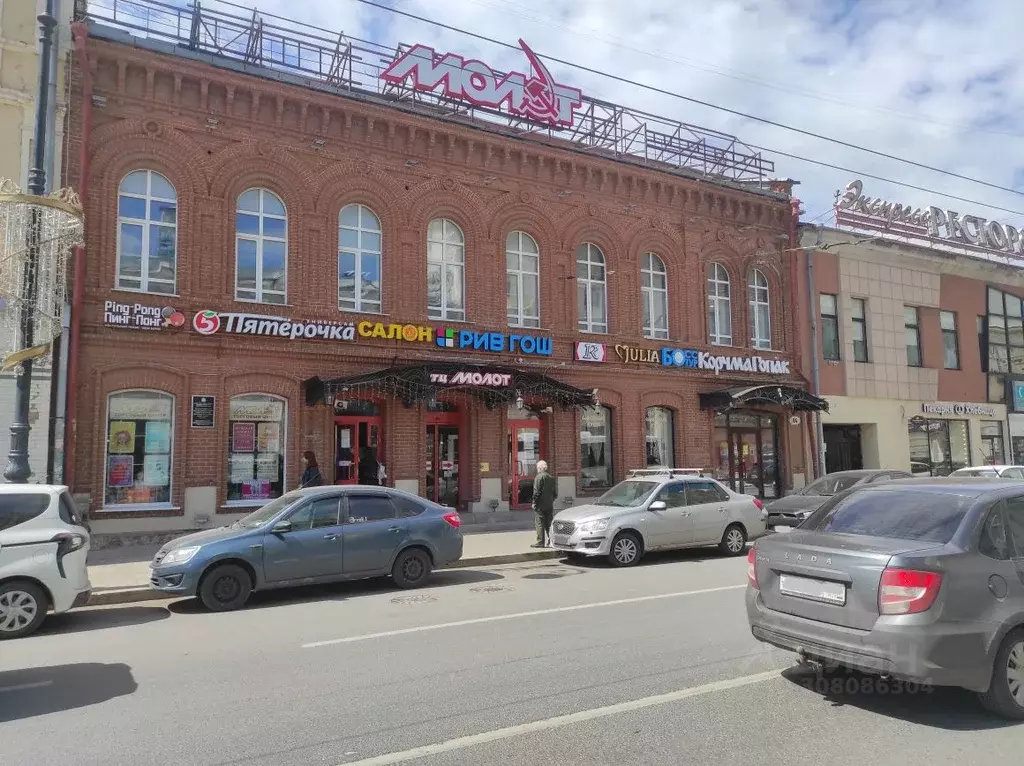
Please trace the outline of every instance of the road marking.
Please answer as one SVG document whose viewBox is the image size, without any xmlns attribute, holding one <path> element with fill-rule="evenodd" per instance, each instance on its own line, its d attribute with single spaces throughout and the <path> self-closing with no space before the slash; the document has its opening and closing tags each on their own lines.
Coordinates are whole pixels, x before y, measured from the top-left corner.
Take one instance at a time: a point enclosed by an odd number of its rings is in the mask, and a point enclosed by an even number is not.
<svg viewBox="0 0 1024 766">
<path fill-rule="evenodd" d="M 37 682 L 15 685 L 4 687 L 0 687 L 0 693 L 6 692 L 19 691 L 53 685 L 53 680 L 46 680 Z"/>
<path fill-rule="evenodd" d="M 746 584 L 740 584 L 695 590 L 643 596 L 632 598 L 568 606 L 477 618 L 439 624 L 420 626 L 376 633 L 319 641 L 303 644 L 301 648 L 307 649 L 346 643 L 352 643 L 381 638 L 485 623 L 551 614 L 590 609 L 712 593 L 745 588 Z"/>
<path fill-rule="evenodd" d="M 778 678 L 780 674 L 779 669 L 752 675 L 724 680 L 598 708 L 587 710 L 457 738 L 443 742 L 347 763 L 342 766 L 386 766 L 494 742 L 522 735 L 546 731 L 570 725 L 675 702 L 686 699 L 742 687 Z"/>
</svg>

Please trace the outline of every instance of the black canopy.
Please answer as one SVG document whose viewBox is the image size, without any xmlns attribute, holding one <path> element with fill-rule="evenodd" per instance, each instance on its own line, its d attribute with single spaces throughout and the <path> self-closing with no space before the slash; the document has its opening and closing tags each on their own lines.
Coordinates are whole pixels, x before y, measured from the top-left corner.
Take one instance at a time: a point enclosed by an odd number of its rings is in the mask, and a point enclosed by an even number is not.
<svg viewBox="0 0 1024 766">
<path fill-rule="evenodd" d="M 700 394 L 700 405 L 702 409 L 724 411 L 751 404 L 769 404 L 778 405 L 796 411 L 828 411 L 829 407 L 827 400 L 813 395 L 803 389 L 783 384 L 762 384 L 754 386 L 737 386 Z"/>
</svg>

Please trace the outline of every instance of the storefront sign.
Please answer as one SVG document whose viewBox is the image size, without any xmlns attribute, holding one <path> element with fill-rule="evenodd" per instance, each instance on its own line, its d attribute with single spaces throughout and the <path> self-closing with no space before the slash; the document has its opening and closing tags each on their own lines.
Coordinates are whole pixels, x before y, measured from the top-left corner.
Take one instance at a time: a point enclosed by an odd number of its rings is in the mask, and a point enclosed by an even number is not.
<svg viewBox="0 0 1024 766">
<path fill-rule="evenodd" d="M 669 348 L 662 348 L 660 356 L 662 366 L 709 370 L 714 371 L 716 375 L 724 371 L 784 375 L 790 375 L 790 364 L 788 360 L 767 359 L 756 355 L 747 357 L 715 355 L 700 351 Z"/>
<path fill-rule="evenodd" d="M 525 334 L 509 334 L 493 332 L 482 333 L 454 328 L 445 328 L 437 331 L 436 345 L 442 348 L 452 348 L 480 350 L 498 353 L 505 352 L 516 354 L 552 356 L 552 338 Z"/>
<path fill-rule="evenodd" d="M 193 395 L 191 398 L 191 428 L 215 428 L 215 396 L 209 396 Z"/>
<path fill-rule="evenodd" d="M 229 420 L 236 421 L 279 422 L 283 418 L 284 405 L 282 401 L 268 399 L 256 400 L 243 398 L 241 399 L 231 399 L 229 407 Z"/>
<path fill-rule="evenodd" d="M 946 415 L 975 415 L 993 417 L 996 415 L 995 408 L 987 405 L 983 405 L 967 403 L 924 403 L 922 406 L 922 412 L 927 414 Z"/>
<path fill-rule="evenodd" d="M 1024 380 L 1013 379 L 1010 383 L 1011 389 L 1011 397 L 1010 397 L 1013 412 L 1020 412 L 1024 411 Z"/>
<path fill-rule="evenodd" d="M 316 339 L 350 341 L 356 338 L 356 328 L 354 324 L 320 320 L 305 322 L 292 321 L 288 318 L 241 313 L 229 313 L 207 310 L 196 313 L 193 319 L 193 327 L 200 335 L 211 335 L 221 332 L 240 335 L 278 337 L 290 339 Z"/>
<path fill-rule="evenodd" d="M 103 322 L 104 326 L 146 330 L 158 330 L 171 327 L 175 328 L 183 326 L 185 322 L 185 317 L 183 313 L 169 306 L 162 307 L 150 306 L 137 303 L 122 303 L 108 299 L 104 304 L 104 313 Z"/>
<path fill-rule="evenodd" d="M 399 85 L 410 79 L 413 89 L 429 92 L 441 87 L 441 94 L 449 98 L 459 99 L 478 106 L 505 110 L 511 114 L 554 126 L 572 127 L 576 111 L 582 104 L 581 90 L 555 82 L 545 65 L 521 38 L 519 42 L 531 66 L 531 77 L 522 72 L 497 73 L 482 61 L 464 58 L 454 53 L 440 55 L 428 46 L 417 44 L 394 60 L 379 77 L 386 82 Z"/>
<path fill-rule="evenodd" d="M 614 348 L 616 354 L 620 361 L 624 363 L 643 364 L 659 364 L 659 358 L 657 351 L 647 348 L 640 348 L 628 345 L 618 344 Z"/>
<path fill-rule="evenodd" d="M 430 384 L 448 386 L 478 386 L 500 388 L 509 388 L 511 385 L 512 373 L 483 372 L 472 370 L 462 370 L 452 373 L 429 373 Z"/>
<path fill-rule="evenodd" d="M 129 393 L 125 393 L 110 397 L 108 419 L 112 421 L 117 420 L 170 420 L 172 412 L 172 398 L 164 396 L 147 396 L 143 394 L 136 396 Z"/>
<path fill-rule="evenodd" d="M 575 342 L 574 355 L 576 361 L 591 362 L 601 363 L 605 361 L 606 357 L 606 347 L 604 343 L 586 342 Z"/>
<path fill-rule="evenodd" d="M 394 324 L 375 323 L 367 321 L 362 321 L 356 326 L 359 337 L 399 340 L 407 342 L 433 342 L 434 332 L 433 328 L 408 324 L 404 325 Z"/>
</svg>

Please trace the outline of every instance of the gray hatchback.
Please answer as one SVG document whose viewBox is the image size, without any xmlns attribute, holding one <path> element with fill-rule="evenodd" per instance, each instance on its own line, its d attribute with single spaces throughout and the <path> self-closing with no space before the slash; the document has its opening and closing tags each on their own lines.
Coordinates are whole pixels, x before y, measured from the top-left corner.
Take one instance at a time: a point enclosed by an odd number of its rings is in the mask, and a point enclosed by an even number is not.
<svg viewBox="0 0 1024 766">
<path fill-rule="evenodd" d="M 228 527 L 202 531 L 175 539 L 161 548 L 151 562 L 151 586 L 159 591 L 184 596 L 198 596 L 205 606 L 218 612 L 243 607 L 252 591 L 388 575 L 399 587 L 410 588 L 424 584 L 432 570 L 457 561 L 463 553 L 461 519 L 455 510 L 390 488 L 326 486 L 289 492 Z"/>
<path fill-rule="evenodd" d="M 962 687 L 977 692 L 988 709 L 1011 719 L 1024 720 L 1024 484 L 1001 479 L 905 479 L 851 490 L 830 499 L 788 535 L 775 535 L 760 539 L 748 553 L 747 615 L 754 638 L 798 654 L 802 662 L 811 666 L 836 665 L 909 682 Z"/>
</svg>

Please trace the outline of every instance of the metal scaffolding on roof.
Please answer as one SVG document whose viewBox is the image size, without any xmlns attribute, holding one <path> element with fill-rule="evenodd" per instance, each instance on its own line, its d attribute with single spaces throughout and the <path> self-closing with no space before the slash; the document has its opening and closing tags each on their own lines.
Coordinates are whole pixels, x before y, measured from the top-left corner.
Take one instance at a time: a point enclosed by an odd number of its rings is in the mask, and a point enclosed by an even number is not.
<svg viewBox="0 0 1024 766">
<path fill-rule="evenodd" d="M 94 36 L 103 37 L 105 29 L 120 30 L 141 39 L 159 41 L 193 51 L 240 62 L 250 70 L 263 69 L 269 77 L 276 72 L 305 78 L 316 86 L 384 102 L 396 102 L 427 115 L 460 121 L 484 122 L 513 134 L 545 135 L 607 157 L 627 159 L 662 170 L 766 186 L 775 164 L 728 134 L 585 96 L 572 127 L 560 128 L 534 122 L 496 109 L 484 108 L 434 92 L 425 92 L 404 84 L 385 83 L 379 76 L 397 57 L 412 48 L 408 45 L 391 46 L 338 33 L 336 37 L 304 23 L 249 9 L 226 0 L 195 0 L 184 5 L 162 0 L 76 0 L 76 14 L 91 21 Z"/>
</svg>

